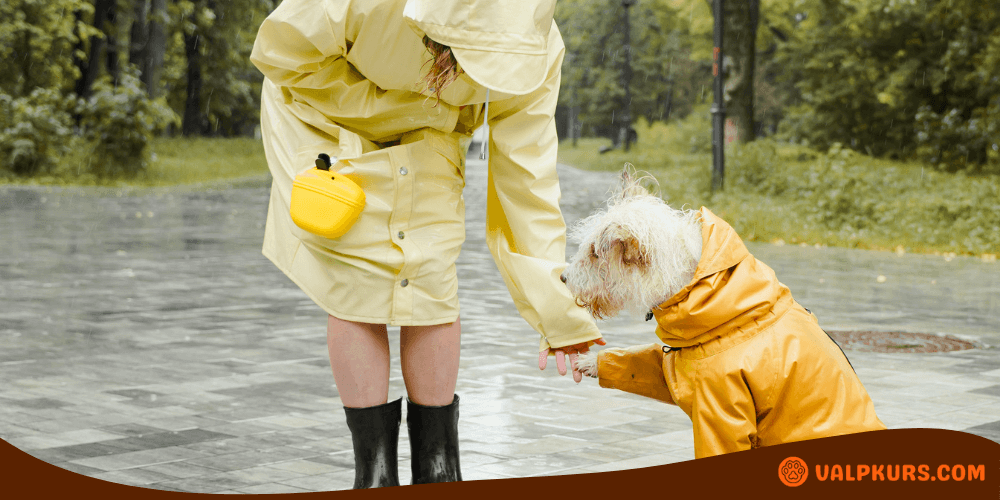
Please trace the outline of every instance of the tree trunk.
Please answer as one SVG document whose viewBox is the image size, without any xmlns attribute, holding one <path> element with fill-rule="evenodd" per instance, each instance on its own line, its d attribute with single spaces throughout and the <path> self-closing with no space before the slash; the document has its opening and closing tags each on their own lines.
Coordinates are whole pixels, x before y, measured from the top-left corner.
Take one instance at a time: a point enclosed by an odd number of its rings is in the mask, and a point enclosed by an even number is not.
<svg viewBox="0 0 1000 500">
<path fill-rule="evenodd" d="M 105 33 L 105 38 L 90 38 L 90 49 L 86 60 L 81 60 L 79 66 L 82 76 L 77 80 L 75 91 L 78 96 L 86 99 L 90 96 L 93 84 L 99 75 L 101 70 L 100 62 L 107 45 L 107 32 L 105 28 L 108 21 L 108 12 L 114 8 L 115 0 L 96 0 L 94 14 L 93 26 Z"/>
<path fill-rule="evenodd" d="M 146 46 L 146 52 L 145 65 L 140 68 L 142 73 L 141 80 L 145 85 L 150 98 L 155 99 L 159 93 L 161 69 L 164 63 L 167 41 L 164 23 L 167 21 L 167 0 L 151 0 L 148 28 L 148 42 Z"/>
<path fill-rule="evenodd" d="M 120 46 L 118 45 L 119 41 L 117 35 L 117 20 L 118 22 L 117 3 L 115 0 L 110 0 L 105 2 L 107 6 L 106 19 L 105 23 L 102 29 L 105 33 L 106 41 L 105 47 L 106 53 L 106 70 L 111 76 L 116 87 L 121 77 L 120 53 L 119 55 Z"/>
<path fill-rule="evenodd" d="M 73 58 L 75 67 L 78 69 L 80 75 L 75 82 L 75 91 L 77 95 L 82 96 L 82 88 L 89 65 L 87 59 L 80 57 L 79 54 L 82 53 L 85 47 L 81 36 L 78 30 L 75 30 L 76 40 L 74 47 Z M 75 26 L 78 26 L 83 19 L 82 12 L 78 10 L 74 12 Z"/>
<path fill-rule="evenodd" d="M 148 56 L 149 28 L 149 0 L 134 0 L 129 43 L 129 62 L 139 68 L 140 72 L 145 69 Z"/>
<path fill-rule="evenodd" d="M 670 76 L 668 76 L 667 85 L 667 95 L 660 119 L 663 121 L 669 121 L 672 111 L 674 95 L 674 90 L 675 82 L 672 73 L 672 68 L 671 66 Z"/>
<path fill-rule="evenodd" d="M 201 55 L 198 49 L 200 37 L 197 33 L 184 35 L 185 51 L 187 58 L 187 92 L 182 127 L 183 136 L 200 135 L 205 131 L 205 120 L 201 104 L 201 92 L 203 85 Z"/>
<path fill-rule="evenodd" d="M 759 15 L 759 0 L 726 0 L 724 14 L 725 18 L 724 51 L 727 61 L 725 91 L 727 119 L 732 122 L 736 141 L 749 142 L 755 140 L 754 111 L 754 90 L 756 41 Z"/>
</svg>

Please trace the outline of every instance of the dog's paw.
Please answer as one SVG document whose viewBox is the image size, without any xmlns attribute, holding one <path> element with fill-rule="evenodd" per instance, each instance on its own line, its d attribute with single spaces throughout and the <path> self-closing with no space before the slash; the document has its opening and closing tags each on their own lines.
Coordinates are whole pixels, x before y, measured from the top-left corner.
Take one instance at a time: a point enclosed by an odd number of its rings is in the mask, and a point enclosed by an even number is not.
<svg viewBox="0 0 1000 500">
<path fill-rule="evenodd" d="M 598 352 L 590 351 L 590 352 L 579 354 L 576 362 L 577 370 L 584 375 L 593 378 L 598 378 Z"/>
</svg>

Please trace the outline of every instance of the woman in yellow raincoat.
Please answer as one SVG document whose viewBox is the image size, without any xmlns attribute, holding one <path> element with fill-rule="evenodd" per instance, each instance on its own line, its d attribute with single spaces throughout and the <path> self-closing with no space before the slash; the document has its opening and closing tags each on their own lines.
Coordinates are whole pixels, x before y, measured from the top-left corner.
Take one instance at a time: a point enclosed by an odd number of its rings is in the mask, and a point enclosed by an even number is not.
<svg viewBox="0 0 1000 500">
<path fill-rule="evenodd" d="M 407 420 L 411 443 L 413 483 L 460 480 L 457 441 L 458 396 L 454 394 L 458 369 L 460 328 L 455 262 L 464 238 L 464 144 L 479 125 L 487 125 L 488 166 L 487 243 L 521 316 L 541 335 L 541 351 L 581 352 L 601 337 L 590 315 L 578 307 L 558 278 L 565 266 L 565 226 L 558 204 L 560 194 L 556 168 L 557 139 L 553 119 L 565 46 L 552 19 L 555 0 L 284 0 L 261 26 L 250 58 L 265 76 L 261 115 L 263 142 L 273 181 L 262 252 L 328 314 L 328 348 L 334 375 L 353 438 L 356 463 L 355 488 L 396 485 L 396 447 L 402 400 L 388 402 L 389 354 L 386 325 L 401 326 L 400 355 L 408 399 Z M 354 227 L 336 240 L 307 233 L 293 223 L 289 213 L 292 178 L 311 167 L 321 152 L 337 159 L 332 169 L 355 181 L 366 193 L 366 205 Z M 446 75 L 434 74 L 444 59 Z"/>
<path fill-rule="evenodd" d="M 692 281 L 685 288 L 652 310 L 658 324 L 656 334 L 669 348 L 657 344 L 621 349 L 607 349 L 598 354 L 598 376 L 600 385 L 642 395 L 680 406 L 693 422 L 695 456 L 699 458 L 770 445 L 866 431 L 886 429 L 875 413 L 873 402 L 843 352 L 819 326 L 816 317 L 799 305 L 769 267 L 753 257 L 731 226 L 705 208 L 701 208 L 703 250 Z"/>
</svg>

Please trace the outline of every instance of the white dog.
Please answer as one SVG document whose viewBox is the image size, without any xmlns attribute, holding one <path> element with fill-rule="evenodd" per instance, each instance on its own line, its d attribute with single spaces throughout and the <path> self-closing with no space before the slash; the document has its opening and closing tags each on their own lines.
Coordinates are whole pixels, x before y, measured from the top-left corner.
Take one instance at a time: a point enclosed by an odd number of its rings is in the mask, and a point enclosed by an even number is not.
<svg viewBox="0 0 1000 500">
<path fill-rule="evenodd" d="M 640 184 L 651 177 L 636 178 L 630 169 L 626 168 L 614 193 L 607 203 L 607 207 L 580 221 L 571 231 L 570 237 L 582 243 L 562 277 L 581 305 L 586 306 L 597 319 L 614 317 L 623 309 L 643 314 L 672 296 L 691 281 L 702 252 L 701 221 L 698 212 L 673 209 L 657 196 L 650 195 Z"/>
<path fill-rule="evenodd" d="M 561 277 L 580 304 L 600 320 L 628 310 L 657 319 L 656 335 L 665 343 L 588 353 L 577 358 L 577 371 L 600 380 L 601 386 L 639 394 L 680 406 L 693 420 L 696 455 L 702 457 L 773 444 L 885 428 L 875 414 L 873 404 L 846 357 L 833 340 L 821 330 L 815 317 L 792 299 L 789 289 L 779 282 L 771 269 L 751 255 L 731 226 L 704 208 L 700 211 L 678 211 L 644 189 L 628 167 L 606 207 L 576 224 L 571 234 L 581 245 Z"/>
</svg>

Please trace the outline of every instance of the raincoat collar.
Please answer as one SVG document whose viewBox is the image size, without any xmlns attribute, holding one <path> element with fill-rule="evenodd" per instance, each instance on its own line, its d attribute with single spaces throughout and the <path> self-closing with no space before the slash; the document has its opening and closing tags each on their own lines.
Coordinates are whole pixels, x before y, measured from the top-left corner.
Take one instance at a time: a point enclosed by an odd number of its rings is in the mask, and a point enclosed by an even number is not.
<svg viewBox="0 0 1000 500">
<path fill-rule="evenodd" d="M 692 281 L 683 289 L 652 310 L 658 325 L 656 332 L 662 341 L 673 347 L 688 347 L 706 342 L 726 335 L 769 314 L 782 296 L 783 285 L 778 283 L 771 270 L 753 258 L 733 228 L 706 208 L 701 207 L 703 250 Z"/>
<path fill-rule="evenodd" d="M 480 85 L 507 94 L 522 95 L 538 89 L 544 81 L 547 71 L 549 33 L 553 26 L 555 0 L 408 0 L 402 15 L 419 36 L 426 35 L 437 42 L 450 47 L 462 70 Z"/>
</svg>

